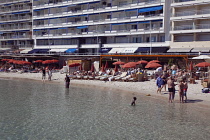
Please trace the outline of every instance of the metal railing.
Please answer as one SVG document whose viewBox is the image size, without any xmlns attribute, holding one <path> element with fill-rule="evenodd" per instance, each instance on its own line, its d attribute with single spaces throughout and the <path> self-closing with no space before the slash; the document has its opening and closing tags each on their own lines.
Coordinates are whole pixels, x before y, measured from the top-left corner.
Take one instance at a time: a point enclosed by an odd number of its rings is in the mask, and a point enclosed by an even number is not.
<svg viewBox="0 0 210 140">
<path fill-rule="evenodd" d="M 151 28 L 151 31 L 150 28 L 134 29 L 124 30 L 126 29 L 120 29 L 108 31 L 103 30 L 105 31 L 91 32 L 80 32 L 76 33 L 74 32 L 70 32 L 66 33 L 68 32 L 52 33 L 47 33 L 43 34 L 40 32 L 42 34 L 35 34 L 37 33 L 33 34 L 37 37 L 48 37 L 63 36 L 69 36 L 84 35 L 91 35 L 89 34 L 97 36 L 101 34 L 105 35 L 107 34 L 114 33 L 112 34 L 119 33 L 127 33 L 129 34 L 135 32 L 139 32 L 152 31 L 150 32 L 155 31 L 163 31 L 163 28 L 161 27 L 154 27 L 156 28 Z"/>
<path fill-rule="evenodd" d="M 194 10 L 190 11 L 192 10 L 188 11 L 177 12 L 173 15 L 171 16 L 175 17 L 186 16 L 199 15 L 210 14 L 210 9 L 205 9 L 203 10 Z"/>
<path fill-rule="evenodd" d="M 14 17 L 9 17 L 1 18 L 0 21 L 3 22 L 12 21 L 25 20 L 30 20 L 33 18 L 30 16 L 12 16 Z"/>
<path fill-rule="evenodd" d="M 178 30 L 190 30 L 203 29 L 210 29 L 210 24 L 200 24 L 196 25 L 188 25 L 176 26 L 172 29 L 173 31 Z"/>
<path fill-rule="evenodd" d="M 12 35 L 10 36 L 0 36 L 0 39 L 4 40 L 5 38 L 5 40 L 9 39 L 13 40 L 11 39 L 20 39 L 24 38 L 22 39 L 26 38 L 29 39 L 27 38 L 32 38 L 32 35 Z"/>
<path fill-rule="evenodd" d="M 200 0 L 173 0 L 173 3 L 185 2 L 194 1 L 202 1 Z"/>
<path fill-rule="evenodd" d="M 110 24 L 110 21 L 120 21 L 120 19 L 123 23 L 123 20 L 129 19 L 133 19 L 138 18 L 138 19 L 140 18 L 145 19 L 145 16 L 141 15 L 142 16 L 137 16 L 117 17 L 113 18 L 115 17 L 108 19 L 96 19 L 92 20 L 90 19 L 89 21 L 85 21 L 87 23 L 91 23 L 92 26 L 92 22 L 96 23 L 97 22 L 109 22 Z M 82 24 L 84 24 L 84 21 L 75 22 L 64 22 L 60 21 L 57 23 L 55 23 L 51 24 L 53 23 L 48 24 L 36 25 L 36 24 L 35 22 L 33 27 L 41 27 L 46 26 L 44 27 L 49 26 L 60 26 L 58 25 L 67 26 L 65 25 L 61 25 L 65 23 L 69 25 Z M 146 18 L 149 17 L 159 17 L 164 15 L 160 14 L 153 14 L 151 15 L 147 15 Z"/>
</svg>

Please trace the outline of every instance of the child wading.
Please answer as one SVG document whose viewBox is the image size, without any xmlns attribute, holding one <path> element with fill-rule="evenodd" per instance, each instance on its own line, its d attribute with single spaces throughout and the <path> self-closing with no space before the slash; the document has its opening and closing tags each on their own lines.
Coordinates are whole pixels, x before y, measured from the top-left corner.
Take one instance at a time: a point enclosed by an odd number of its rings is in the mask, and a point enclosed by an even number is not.
<svg viewBox="0 0 210 140">
<path fill-rule="evenodd" d="M 132 100 L 131 106 L 135 106 L 135 103 L 137 99 L 136 97 L 133 97 L 133 102 Z"/>
</svg>

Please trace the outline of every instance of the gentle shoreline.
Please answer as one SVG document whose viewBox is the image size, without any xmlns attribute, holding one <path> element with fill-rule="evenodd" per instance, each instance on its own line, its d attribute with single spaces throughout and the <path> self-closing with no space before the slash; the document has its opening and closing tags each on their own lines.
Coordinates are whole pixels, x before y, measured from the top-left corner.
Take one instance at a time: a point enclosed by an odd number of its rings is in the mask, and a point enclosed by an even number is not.
<svg viewBox="0 0 210 140">
<path fill-rule="evenodd" d="M 155 82 L 155 80 L 146 81 L 142 82 L 121 82 L 117 81 L 107 82 L 96 80 L 86 80 L 74 79 L 72 80 L 71 81 L 71 85 L 76 86 L 89 87 L 96 88 L 96 87 L 105 89 L 122 91 L 123 92 L 127 92 L 131 93 L 135 95 L 146 95 L 150 94 L 152 98 L 154 97 L 168 101 L 168 92 L 162 91 L 161 95 L 156 93 L 157 88 Z M 198 80 L 195 82 L 198 84 L 190 84 L 189 83 L 188 88 L 189 86 L 187 95 L 189 100 L 188 103 L 195 103 L 201 106 L 202 107 L 210 107 L 210 94 L 208 93 L 202 93 L 201 90 L 203 88 L 200 82 L 202 81 Z M 41 73 L 21 73 L 23 74 L 17 73 L 11 73 L 1 72 L 0 74 L 0 78 L 10 78 L 8 79 L 15 78 L 28 79 L 42 81 L 41 78 Z M 64 82 L 65 74 L 60 74 L 58 71 L 57 73 L 53 73 L 52 81 L 45 80 L 47 81 L 44 82 L 49 83 L 56 83 L 63 84 L 64 86 Z M 179 103 L 179 99 L 178 94 L 177 92 L 175 98 L 175 103 Z"/>
</svg>

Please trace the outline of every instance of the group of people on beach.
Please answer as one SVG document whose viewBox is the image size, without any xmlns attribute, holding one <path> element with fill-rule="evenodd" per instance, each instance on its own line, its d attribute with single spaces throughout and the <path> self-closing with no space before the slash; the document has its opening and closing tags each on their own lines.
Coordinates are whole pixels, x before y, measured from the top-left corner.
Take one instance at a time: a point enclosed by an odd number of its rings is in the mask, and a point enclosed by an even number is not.
<svg viewBox="0 0 210 140">
<path fill-rule="evenodd" d="M 166 71 L 164 75 L 159 75 L 157 79 L 156 80 L 156 84 L 158 88 L 157 91 L 157 93 L 161 93 L 161 90 L 164 88 L 166 92 L 166 86 L 168 86 L 169 100 L 169 101 L 171 104 L 174 100 L 176 90 L 175 87 L 178 86 L 179 99 L 180 103 L 188 102 L 187 101 L 187 95 L 188 83 L 187 76 L 186 72 L 184 75 L 184 73 L 180 73 L 180 75 L 170 75 L 170 77 Z M 177 82 L 177 84 L 174 83 Z"/>
</svg>

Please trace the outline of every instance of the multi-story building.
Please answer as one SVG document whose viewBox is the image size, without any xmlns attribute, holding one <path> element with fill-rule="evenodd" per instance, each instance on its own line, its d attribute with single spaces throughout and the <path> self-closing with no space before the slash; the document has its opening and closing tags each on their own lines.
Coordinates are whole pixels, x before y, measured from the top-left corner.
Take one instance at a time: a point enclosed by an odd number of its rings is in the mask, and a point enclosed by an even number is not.
<svg viewBox="0 0 210 140">
<path fill-rule="evenodd" d="M 170 45 L 171 49 L 167 51 L 169 52 L 190 52 L 197 53 L 201 52 L 205 53 L 210 52 L 210 8 L 209 10 L 210 4 L 210 0 L 173 0 L 171 6 L 172 12 L 171 19 L 171 32 L 170 30 L 171 37 L 171 41 Z"/>
<path fill-rule="evenodd" d="M 100 52 L 119 53 L 142 53 L 146 52 L 148 53 L 165 52 L 169 48 L 170 34 L 169 35 L 170 27 L 170 1 L 166 0 L 33 0 L 33 28 L 34 50 L 33 52 L 45 51 L 54 52 L 74 52 L 90 54 L 96 54 Z"/>
<path fill-rule="evenodd" d="M 31 48 L 33 47 L 32 32 L 32 1 L 30 0 L 1 0 L 0 3 L 0 47 L 3 48 L 20 49 Z"/>
</svg>

